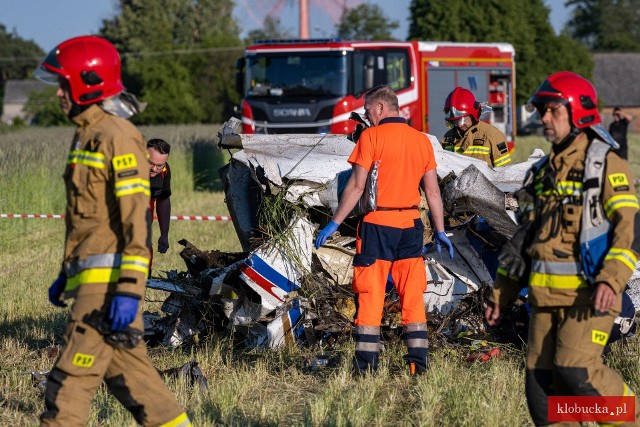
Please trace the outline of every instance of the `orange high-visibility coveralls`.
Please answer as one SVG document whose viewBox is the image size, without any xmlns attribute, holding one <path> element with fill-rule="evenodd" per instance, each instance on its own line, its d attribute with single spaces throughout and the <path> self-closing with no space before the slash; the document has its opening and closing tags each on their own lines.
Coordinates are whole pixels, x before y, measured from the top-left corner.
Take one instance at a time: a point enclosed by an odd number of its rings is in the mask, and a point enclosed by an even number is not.
<svg viewBox="0 0 640 427">
<path fill-rule="evenodd" d="M 426 135 L 408 126 L 402 117 L 391 117 L 381 120 L 377 126 L 366 129 L 362 134 L 348 161 L 369 170 L 374 162 L 379 160 L 377 210 L 364 215 L 358 227 L 352 287 L 356 295 L 357 311 L 355 322 L 356 344 L 355 366 L 361 371 L 377 368 L 380 342 L 380 331 L 387 278 L 390 272 L 402 304 L 402 321 L 408 352 L 404 358 L 420 373 L 426 369 L 428 347 L 426 321 L 423 294 L 426 290 L 426 270 L 421 253 L 424 227 L 417 207 L 420 202 L 420 184 L 425 173 L 435 168 L 436 164 L 431 143 Z"/>
</svg>

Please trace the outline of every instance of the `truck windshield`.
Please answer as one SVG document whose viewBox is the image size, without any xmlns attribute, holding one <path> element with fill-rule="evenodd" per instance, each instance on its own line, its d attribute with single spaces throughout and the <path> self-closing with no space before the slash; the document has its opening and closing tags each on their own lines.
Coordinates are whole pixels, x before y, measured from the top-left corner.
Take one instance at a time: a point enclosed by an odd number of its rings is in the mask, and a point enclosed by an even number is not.
<svg viewBox="0 0 640 427">
<path fill-rule="evenodd" d="M 293 53 L 264 53 L 248 56 L 246 83 L 245 91 L 247 96 L 296 97 L 307 97 L 311 96 L 324 97 L 341 97 L 347 95 L 347 56 L 340 52 L 320 52 L 304 53 L 297 52 Z"/>
</svg>

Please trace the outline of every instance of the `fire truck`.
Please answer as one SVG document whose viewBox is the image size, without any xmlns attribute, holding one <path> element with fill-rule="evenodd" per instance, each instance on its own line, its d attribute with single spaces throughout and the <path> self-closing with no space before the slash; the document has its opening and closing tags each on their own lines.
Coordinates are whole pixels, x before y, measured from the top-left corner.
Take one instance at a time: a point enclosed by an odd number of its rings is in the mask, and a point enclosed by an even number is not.
<svg viewBox="0 0 640 427">
<path fill-rule="evenodd" d="M 505 43 L 465 43 L 412 41 L 408 42 L 374 41 L 345 41 L 338 39 L 312 39 L 308 40 L 270 40 L 260 41 L 246 48 L 243 57 L 237 61 L 236 87 L 243 98 L 240 106 L 244 133 L 323 133 L 346 134 L 353 132 L 356 121 L 348 119 L 352 112 L 363 113 L 364 93 L 370 88 L 383 84 L 388 85 L 397 93 L 401 115 L 416 129 L 432 134 L 440 139 L 446 131 L 443 108 L 446 97 L 457 85 L 472 90 L 479 102 L 487 102 L 491 109 L 490 115 L 482 118 L 502 131 L 512 148 L 515 131 L 515 52 L 512 45 Z"/>
</svg>

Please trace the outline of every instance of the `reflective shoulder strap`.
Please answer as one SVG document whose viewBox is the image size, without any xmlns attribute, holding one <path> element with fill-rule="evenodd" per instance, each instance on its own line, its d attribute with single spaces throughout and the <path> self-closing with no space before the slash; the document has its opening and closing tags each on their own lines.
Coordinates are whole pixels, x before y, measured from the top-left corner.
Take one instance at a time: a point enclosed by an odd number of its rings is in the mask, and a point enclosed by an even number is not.
<svg viewBox="0 0 640 427">
<path fill-rule="evenodd" d="M 590 229 L 597 227 L 606 220 L 601 199 L 602 185 L 606 163 L 606 156 L 611 147 L 610 145 L 598 139 L 594 139 L 589 146 L 585 160 L 585 167 L 583 181 L 583 205 L 582 232 L 586 233 L 585 237 L 589 238 Z"/>
<path fill-rule="evenodd" d="M 610 247 L 609 236 L 611 225 L 605 215 L 601 198 L 603 180 L 607 154 L 612 146 L 598 139 L 594 139 L 590 144 L 585 159 L 585 167 L 583 181 L 583 191 L 582 198 L 583 212 L 581 220 L 580 243 L 581 264 L 587 277 L 591 280 L 595 277 L 600 269 L 605 256 Z"/>
</svg>

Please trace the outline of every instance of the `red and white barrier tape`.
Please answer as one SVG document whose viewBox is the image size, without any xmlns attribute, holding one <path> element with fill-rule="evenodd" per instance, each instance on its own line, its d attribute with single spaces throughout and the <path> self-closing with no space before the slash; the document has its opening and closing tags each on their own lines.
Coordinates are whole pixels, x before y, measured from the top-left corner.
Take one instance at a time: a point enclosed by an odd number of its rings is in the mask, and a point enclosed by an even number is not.
<svg viewBox="0 0 640 427">
<path fill-rule="evenodd" d="M 228 216 L 193 216 L 179 215 L 177 216 L 171 216 L 170 220 L 198 221 L 228 221 L 232 218 Z M 53 218 L 57 219 L 64 218 L 64 215 L 58 214 L 0 214 L 0 218 L 35 218 L 46 219 Z M 154 220 L 158 218 L 154 216 Z"/>
<path fill-rule="evenodd" d="M 64 218 L 64 215 L 54 214 L 0 214 L 0 218 L 42 218 L 40 219 L 47 218 L 54 218 L 58 219 L 60 218 Z"/>
<path fill-rule="evenodd" d="M 232 218 L 228 216 L 185 216 L 179 215 L 181 216 L 171 216 L 170 219 L 173 220 L 199 221 L 228 221 Z M 154 216 L 154 220 L 158 218 Z"/>
</svg>

